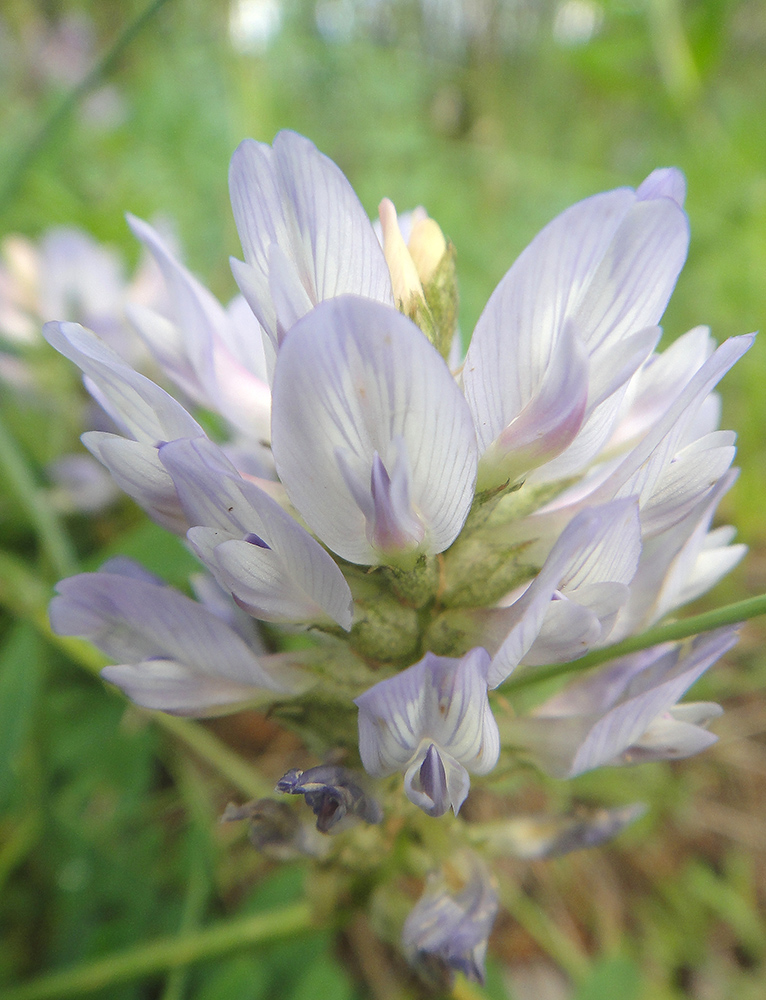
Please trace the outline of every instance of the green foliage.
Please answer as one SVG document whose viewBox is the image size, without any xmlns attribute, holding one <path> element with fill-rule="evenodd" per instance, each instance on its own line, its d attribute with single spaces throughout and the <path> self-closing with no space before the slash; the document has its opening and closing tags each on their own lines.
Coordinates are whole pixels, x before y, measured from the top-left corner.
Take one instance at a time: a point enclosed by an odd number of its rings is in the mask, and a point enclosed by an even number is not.
<svg viewBox="0 0 766 1000">
<path fill-rule="evenodd" d="M 9 2 L 0 15 L 0 195 L 13 182 L 13 197 L 0 202 L 0 236 L 17 231 L 36 239 L 51 225 L 81 225 L 122 252 L 128 273 L 138 258 L 122 213 L 171 218 L 189 262 L 224 300 L 235 291 L 226 260 L 239 249 L 228 203 L 225 172 L 231 151 L 245 134 L 267 141 L 283 126 L 305 132 L 346 171 L 371 216 L 384 195 L 404 210 L 422 202 L 455 246 L 461 286 L 460 324 L 466 340 L 495 284 L 534 233 L 566 204 L 611 185 L 636 184 L 656 165 L 678 163 L 689 178 L 690 258 L 664 322 L 667 340 L 700 323 L 710 323 L 717 339 L 758 327 L 766 313 L 766 171 L 764 9 L 756 0 L 600 4 L 601 26 L 587 43 L 562 45 L 551 34 L 557 5 L 489 3 L 494 20 L 485 36 L 436 43 L 414 3 L 391 3 L 386 30 L 357 29 L 344 41 L 330 42 L 316 30 L 312 3 L 285 3 L 283 30 L 260 55 L 238 54 L 228 43 L 226 6 L 197 0 L 168 0 L 108 71 L 105 116 L 86 93 L 46 132 L 71 87 L 54 74 L 52 51 L 34 47 L 35 34 L 73 12 L 90 16 L 96 43 L 89 61 L 106 52 L 142 4 L 58 1 L 42 5 Z M 62 530 L 82 568 L 93 569 L 114 554 L 128 555 L 181 588 L 196 565 L 182 544 L 122 502 L 96 514 L 42 521 L 5 464 L 0 479 L 1 545 L 32 577 L 31 602 L 4 568 L 0 588 L 0 981 L 3 986 L 221 920 L 278 909 L 302 898 L 301 871 L 275 868 L 215 821 L 237 789 L 76 664 L 45 633 L 45 602 L 55 582 Z M 605 881 L 628 872 L 616 891 L 627 903 L 614 919 L 600 916 L 589 883 L 548 885 L 520 871 L 524 897 L 557 920 L 588 971 L 572 988 L 572 1000 L 665 1000 L 714 995 L 754 999 L 763 995 L 766 942 L 763 931 L 762 812 L 763 751 L 755 740 L 738 759 L 736 737 L 700 762 L 594 774 L 545 792 L 560 803 L 644 799 L 651 809 L 635 836 L 652 846 L 653 871 L 628 833 L 622 854 L 605 852 Z M 326 928 L 219 956 L 182 970 L 100 988 L 89 994 L 99 1000 L 251 1000 L 365 997 L 337 953 L 332 931 Z M 761 341 L 724 382 L 724 425 L 739 428 L 741 477 L 724 510 L 754 551 L 749 570 L 725 585 L 732 601 L 764 583 L 766 464 L 766 348 Z M 37 499 L 46 498 L 48 462 L 77 448 L 85 400 L 70 367 L 37 348 L 30 353 L 46 389 L 38 398 L 3 387 L 1 415 Z M 705 682 L 704 696 L 745 699 L 766 680 L 762 633 L 753 630 L 737 658 Z M 527 937 L 515 926 L 494 949 L 504 960 L 525 960 L 530 952 L 557 961 L 554 937 Z M 486 997 L 508 996 L 499 958 L 490 963 Z M 697 800 L 725 802 L 708 828 L 695 810 Z M 226 737 L 247 760 L 254 751 L 240 729 Z M 507 33 L 511 7 L 522 11 L 516 36 Z"/>
</svg>

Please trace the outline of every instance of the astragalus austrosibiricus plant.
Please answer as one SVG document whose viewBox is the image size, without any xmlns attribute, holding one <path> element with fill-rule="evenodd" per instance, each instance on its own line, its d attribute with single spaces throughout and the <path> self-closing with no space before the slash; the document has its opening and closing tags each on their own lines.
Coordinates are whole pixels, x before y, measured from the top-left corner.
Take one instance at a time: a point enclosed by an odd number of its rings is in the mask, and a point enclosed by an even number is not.
<svg viewBox="0 0 766 1000">
<path fill-rule="evenodd" d="M 734 433 L 719 430 L 718 381 L 751 345 L 752 336 L 734 337 L 717 348 L 707 328 L 694 328 L 658 354 L 659 323 L 686 257 L 689 233 L 681 173 L 657 169 L 636 190 L 621 188 L 586 198 L 554 219 L 523 252 L 491 295 L 463 356 L 457 331 L 456 252 L 422 208 L 404 217 L 385 199 L 375 229 L 342 172 L 304 137 L 282 131 L 271 146 L 247 140 L 235 151 L 230 172 L 232 203 L 245 259 L 231 261 L 242 295 L 226 309 L 180 264 L 152 227 L 132 217 L 129 224 L 162 269 L 170 305 L 165 314 L 137 305 L 128 314 L 184 403 L 136 371 L 93 332 L 73 323 L 48 323 L 46 339 L 83 370 L 87 386 L 121 431 L 85 433 L 85 446 L 156 522 L 184 537 L 206 570 L 192 600 L 126 559 L 62 581 L 50 610 L 57 633 L 87 637 L 116 662 L 102 674 L 142 707 L 199 717 L 256 705 L 302 735 L 307 765 L 280 778 L 274 798 L 229 809 L 228 818 L 249 818 L 255 845 L 278 855 L 316 854 L 326 866 L 343 843 L 343 865 L 367 872 L 369 905 L 381 935 L 400 938 L 410 960 L 448 977 L 456 969 L 479 981 L 498 900 L 490 859 L 502 853 L 537 858 L 602 843 L 640 813 L 639 804 L 550 820 L 514 815 L 508 776 L 523 762 L 565 779 L 597 767 L 689 756 L 709 746 L 717 704 L 678 702 L 692 683 L 737 641 L 733 627 L 639 650 L 592 670 L 524 714 L 515 714 L 509 682 L 546 664 L 562 664 L 641 632 L 707 590 L 743 556 L 729 528 L 711 528 L 717 505 L 734 480 Z M 494 823 L 467 822 L 461 812 L 473 781 L 506 796 Z M 428 879 L 409 916 L 398 908 L 398 878 Z M 188 407 L 216 412 L 222 432 L 214 441 Z M 300 796 L 316 813 L 317 835 Z"/>
</svg>

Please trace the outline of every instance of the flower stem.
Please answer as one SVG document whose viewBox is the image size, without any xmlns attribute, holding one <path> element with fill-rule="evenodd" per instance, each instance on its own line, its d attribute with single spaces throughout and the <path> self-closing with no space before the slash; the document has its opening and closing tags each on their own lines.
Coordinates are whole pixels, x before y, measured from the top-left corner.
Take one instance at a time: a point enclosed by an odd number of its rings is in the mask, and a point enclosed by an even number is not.
<svg viewBox="0 0 766 1000">
<path fill-rule="evenodd" d="M 79 996 L 117 984 L 226 954 L 241 949 L 302 933 L 311 928 L 311 912 L 308 903 L 300 902 L 275 911 L 252 915 L 181 935 L 163 938 L 58 972 L 52 973 L 0 993 L 1 1000 L 43 1000 Z"/>
<path fill-rule="evenodd" d="M 13 436 L 0 419 L 0 465 L 7 483 L 35 529 L 41 546 L 56 576 L 66 576 L 76 572 L 77 560 L 66 532 L 37 482 L 26 458 Z"/>
<path fill-rule="evenodd" d="M 766 593 L 701 614 L 656 626 L 613 645 L 595 650 L 576 660 L 566 663 L 553 664 L 527 669 L 510 678 L 501 688 L 504 693 L 530 686 L 568 673 L 581 672 L 621 656 L 640 651 L 665 642 L 677 641 L 724 626 L 732 626 L 766 613 Z"/>
</svg>

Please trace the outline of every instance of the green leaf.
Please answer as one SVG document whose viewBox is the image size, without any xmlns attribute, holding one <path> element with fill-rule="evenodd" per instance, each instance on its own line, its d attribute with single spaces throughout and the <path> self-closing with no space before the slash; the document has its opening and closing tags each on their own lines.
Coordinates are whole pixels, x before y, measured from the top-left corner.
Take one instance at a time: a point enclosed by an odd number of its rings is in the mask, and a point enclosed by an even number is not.
<svg viewBox="0 0 766 1000">
<path fill-rule="evenodd" d="M 574 996 L 574 1000 L 624 1000 L 637 1000 L 641 985 L 640 971 L 632 961 L 625 957 L 615 957 L 602 960 L 596 963 L 587 977 L 583 980 Z"/>
<path fill-rule="evenodd" d="M 15 626 L 6 640 L 0 653 L 0 808 L 7 806 L 18 780 L 22 755 L 40 693 L 43 663 L 45 654 L 45 645 L 30 625 L 23 623 Z"/>
</svg>

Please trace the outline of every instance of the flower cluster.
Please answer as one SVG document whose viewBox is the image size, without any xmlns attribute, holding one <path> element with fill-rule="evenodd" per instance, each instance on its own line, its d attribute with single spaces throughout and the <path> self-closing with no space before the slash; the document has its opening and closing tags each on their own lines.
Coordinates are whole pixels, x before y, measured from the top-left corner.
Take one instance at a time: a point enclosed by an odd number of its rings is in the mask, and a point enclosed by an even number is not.
<svg viewBox="0 0 766 1000">
<path fill-rule="evenodd" d="M 179 262 L 154 228 L 132 217 L 129 223 L 163 273 L 168 303 L 163 313 L 138 304 L 128 311 L 135 328 L 183 399 L 221 415 L 224 440 L 213 440 L 181 401 L 129 365 L 98 335 L 72 322 L 49 323 L 46 339 L 83 370 L 88 388 L 118 428 L 84 434 L 85 446 L 155 521 L 184 537 L 207 571 L 192 600 L 123 559 L 62 582 L 50 609 L 53 626 L 61 634 L 85 636 L 116 661 L 103 675 L 143 707 L 201 716 L 251 704 L 268 705 L 322 748 L 358 752 L 348 726 L 355 701 L 361 762 L 372 777 L 403 773 L 405 796 L 432 817 L 460 810 L 474 776 L 522 753 L 556 776 L 572 776 L 598 766 L 690 755 L 714 740 L 704 727 L 718 706 L 676 703 L 688 686 L 735 642 L 732 629 L 625 657 L 567 688 L 526 716 L 512 717 L 492 694 L 516 669 L 569 661 L 646 628 L 712 586 L 743 554 L 728 528 L 710 529 L 716 506 L 733 482 L 734 434 L 720 430 L 716 383 L 750 346 L 752 337 L 732 338 L 717 349 L 707 329 L 695 328 L 658 354 L 659 323 L 688 251 L 683 178 L 675 169 L 656 170 L 635 190 L 620 188 L 581 201 L 553 220 L 521 254 L 489 298 L 463 359 L 458 331 L 454 249 L 422 209 L 403 217 L 384 199 L 376 231 L 341 171 L 305 138 L 283 131 L 270 146 L 247 140 L 235 151 L 230 172 L 232 204 L 245 258 L 231 263 L 241 294 L 226 308 Z M 477 862 L 457 896 L 433 884 L 404 927 L 405 949 L 480 978 L 487 936 L 498 904 L 487 873 Z M 325 766 L 284 776 L 279 790 L 304 795 L 328 830 L 342 815 L 377 823 L 380 810 L 340 768 Z M 600 842 L 637 814 L 630 809 L 539 834 L 508 827 L 499 840 L 526 857 Z M 309 630 L 314 645 L 279 652 L 274 636 L 299 627 Z M 268 644 L 260 637 L 257 621 L 270 623 Z"/>
</svg>

